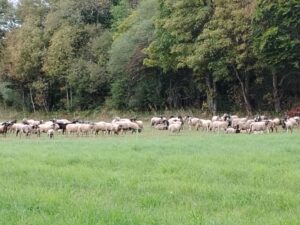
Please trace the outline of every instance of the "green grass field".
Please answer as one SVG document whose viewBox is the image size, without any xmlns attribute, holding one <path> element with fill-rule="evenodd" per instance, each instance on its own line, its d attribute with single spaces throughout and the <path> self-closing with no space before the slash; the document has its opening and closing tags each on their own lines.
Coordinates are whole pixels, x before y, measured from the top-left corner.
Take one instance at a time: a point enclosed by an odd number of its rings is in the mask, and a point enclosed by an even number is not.
<svg viewBox="0 0 300 225">
<path fill-rule="evenodd" d="M 271 225 L 276 224 L 295 225 L 300 224 L 300 133 L 287 134 L 283 133 L 264 135 L 217 135 L 192 132 L 186 130 L 178 135 L 171 135 L 167 132 L 152 131 L 148 129 L 145 134 L 113 137 L 102 136 L 96 137 L 55 137 L 54 141 L 43 137 L 39 139 L 35 137 L 18 139 L 12 136 L 5 138 L 0 137 L 0 225 L 7 225 L 49 225 L 87 225 L 91 224 L 116 225 L 138 224 L 181 225 L 203 224 L 208 225 Z"/>
</svg>

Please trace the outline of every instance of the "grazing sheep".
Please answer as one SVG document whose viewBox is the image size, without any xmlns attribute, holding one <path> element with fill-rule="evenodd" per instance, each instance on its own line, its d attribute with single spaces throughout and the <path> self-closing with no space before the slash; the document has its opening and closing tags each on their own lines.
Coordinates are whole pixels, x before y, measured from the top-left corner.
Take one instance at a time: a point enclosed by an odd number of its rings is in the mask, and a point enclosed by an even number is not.
<svg viewBox="0 0 300 225">
<path fill-rule="evenodd" d="M 278 129 L 278 126 L 282 125 L 281 124 L 281 120 L 279 118 L 275 118 L 272 120 L 270 120 L 272 127 L 271 125 L 272 129 L 271 127 L 272 131 L 272 133 L 274 129 L 277 133 Z"/>
<path fill-rule="evenodd" d="M 282 128 L 285 129 L 286 129 L 286 130 L 288 134 L 289 129 L 291 133 L 293 132 L 293 128 L 297 126 L 298 125 L 297 121 L 293 118 L 289 118 L 291 119 L 287 119 L 284 121 L 283 122 Z"/>
<path fill-rule="evenodd" d="M 28 125 L 37 126 L 41 124 L 42 124 L 43 121 L 34 120 L 30 119 L 29 120 L 27 119 L 23 119 L 22 123 L 23 121 L 23 125 L 24 124 Z"/>
<path fill-rule="evenodd" d="M 117 135 L 122 131 L 122 125 L 118 124 L 114 123 L 116 124 L 112 124 L 112 122 L 108 127 L 108 129 L 109 133 L 113 133 Z"/>
<path fill-rule="evenodd" d="M 233 127 L 235 127 L 239 125 L 239 126 L 246 123 L 247 122 L 247 118 L 232 118 L 231 116 L 231 122 L 232 120 L 231 125 Z"/>
<path fill-rule="evenodd" d="M 93 124 L 82 123 L 84 124 L 79 124 L 78 128 L 78 132 L 82 135 L 84 135 L 88 136 L 89 134 L 93 129 L 94 124 L 93 126 Z"/>
<path fill-rule="evenodd" d="M 50 124 L 52 123 L 44 123 L 46 124 L 41 124 L 37 126 L 39 130 L 39 132 L 43 133 L 47 133 L 50 129 L 55 129 L 55 125 L 54 123 Z"/>
<path fill-rule="evenodd" d="M 140 129 L 143 130 L 144 127 L 143 122 L 144 121 L 138 120 L 134 122 L 137 123 Z"/>
<path fill-rule="evenodd" d="M 53 122 L 55 123 L 68 124 L 73 123 L 69 120 L 65 119 L 54 119 Z"/>
<path fill-rule="evenodd" d="M 184 119 L 180 116 L 176 117 L 173 117 L 168 120 L 168 122 L 171 126 L 171 124 L 180 123 L 183 125 L 184 124 L 183 120 Z"/>
<path fill-rule="evenodd" d="M 66 127 L 66 133 L 70 135 L 71 134 L 77 134 L 78 136 L 79 125 L 81 124 L 75 124 L 71 123 L 73 124 L 68 124 Z"/>
<path fill-rule="evenodd" d="M 108 123 L 101 121 L 102 122 L 98 122 L 94 124 L 93 130 L 96 135 L 98 135 L 98 134 L 100 131 L 104 133 L 109 133 L 109 129 L 108 129 L 110 125 L 110 123 Z"/>
<path fill-rule="evenodd" d="M 172 133 L 179 133 L 181 131 L 183 123 L 182 125 L 182 122 L 176 122 L 178 123 L 173 123 L 169 125 L 168 130 Z"/>
<path fill-rule="evenodd" d="M 226 134 L 233 134 L 240 133 L 239 127 L 237 125 L 237 128 L 234 128 L 230 127 L 226 129 Z"/>
<path fill-rule="evenodd" d="M 165 123 L 161 124 L 158 124 L 154 126 L 155 129 L 160 130 L 168 130 L 168 125 Z"/>
<path fill-rule="evenodd" d="M 212 121 L 210 120 L 208 120 L 200 119 L 197 124 L 196 126 L 196 130 L 199 130 L 200 127 L 208 132 L 209 132 L 209 129 L 210 131 L 212 125 Z"/>
<path fill-rule="evenodd" d="M 192 127 L 196 127 L 197 125 L 200 121 L 200 119 L 195 117 L 188 117 L 187 122 L 188 126 L 189 124 L 189 129 L 192 130 Z"/>
<path fill-rule="evenodd" d="M 152 117 L 150 122 L 152 127 L 158 124 L 161 124 L 165 119 L 166 121 L 166 118 L 161 116 L 162 117 L 160 117 L 154 116 L 156 117 Z"/>
<path fill-rule="evenodd" d="M 131 129 L 132 133 L 136 133 L 136 132 L 140 133 L 142 130 L 137 123 L 133 122 L 129 122 L 131 123 L 128 123 L 129 129 L 130 131 Z"/>
<path fill-rule="evenodd" d="M 16 132 L 16 136 L 18 136 L 19 134 L 20 138 L 22 134 L 26 134 L 24 135 L 27 136 L 27 137 L 31 135 L 32 134 L 37 134 L 39 135 L 40 133 L 38 127 L 39 126 L 34 125 L 36 126 L 24 124 L 23 125 L 22 127 L 18 127 L 18 128 Z"/>
<path fill-rule="evenodd" d="M 121 133 L 123 134 L 127 132 L 129 129 L 130 131 L 130 123 L 132 123 L 131 121 L 127 122 L 122 121 L 118 121 L 116 122 L 112 122 L 112 124 L 117 126 L 121 127 Z"/>
<path fill-rule="evenodd" d="M 214 133 L 217 129 L 219 134 L 220 130 L 224 130 L 225 131 L 230 125 L 230 121 L 215 121 L 213 122 L 212 123 L 212 130 Z"/>
<path fill-rule="evenodd" d="M 249 134 L 252 133 L 259 132 L 263 132 L 267 131 L 269 132 L 268 126 L 269 122 L 267 119 L 266 121 L 256 122 L 251 123 L 250 127 Z"/>
<path fill-rule="evenodd" d="M 0 134 L 3 134 L 1 135 L 6 136 L 8 129 L 11 124 L 6 122 L 5 122 L 1 124 L 0 127 Z"/>
</svg>

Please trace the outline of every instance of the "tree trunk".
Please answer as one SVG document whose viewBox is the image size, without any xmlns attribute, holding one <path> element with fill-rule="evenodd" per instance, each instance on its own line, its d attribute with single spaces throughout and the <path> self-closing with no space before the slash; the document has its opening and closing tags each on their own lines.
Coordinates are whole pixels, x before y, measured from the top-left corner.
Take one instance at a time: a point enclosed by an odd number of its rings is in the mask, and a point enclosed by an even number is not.
<svg viewBox="0 0 300 225">
<path fill-rule="evenodd" d="M 70 105 L 72 109 L 73 107 L 73 94 L 71 86 L 70 88 Z"/>
<path fill-rule="evenodd" d="M 70 108 L 69 97 L 69 93 L 67 85 L 66 87 L 66 100 L 67 110 L 71 109 Z"/>
<path fill-rule="evenodd" d="M 245 76 L 246 86 L 244 83 L 241 78 L 239 73 L 235 67 L 236 66 L 233 66 L 235 75 L 236 75 L 236 77 L 240 84 L 242 92 L 242 95 L 243 97 L 246 110 L 248 116 L 251 116 L 252 114 L 252 107 L 248 98 L 248 86 L 247 82 L 249 82 L 247 75 L 246 73 Z"/>
<path fill-rule="evenodd" d="M 33 97 L 32 90 L 33 89 L 29 88 L 30 96 L 30 98 L 33 110 L 34 114 L 36 111 Z"/>
<path fill-rule="evenodd" d="M 22 89 L 22 102 L 23 114 L 25 114 L 25 92 L 23 87 Z"/>
<path fill-rule="evenodd" d="M 275 112 L 277 113 L 281 112 L 280 95 L 279 96 L 278 83 L 278 78 L 276 73 L 274 72 L 272 72 L 273 89 L 273 93 L 274 103 Z"/>
<path fill-rule="evenodd" d="M 216 96 L 217 98 L 217 93 L 216 82 L 212 81 L 211 75 L 207 74 L 205 78 L 206 82 L 207 90 L 207 102 L 209 110 L 214 114 L 212 115 L 216 115 L 217 111 L 217 101 Z"/>
</svg>

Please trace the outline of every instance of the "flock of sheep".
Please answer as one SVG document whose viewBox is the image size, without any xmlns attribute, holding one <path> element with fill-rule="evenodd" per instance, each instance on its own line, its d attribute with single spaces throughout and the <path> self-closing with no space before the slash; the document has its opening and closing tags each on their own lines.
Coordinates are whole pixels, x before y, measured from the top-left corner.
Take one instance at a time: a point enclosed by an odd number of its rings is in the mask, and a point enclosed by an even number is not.
<svg viewBox="0 0 300 225">
<path fill-rule="evenodd" d="M 119 134 L 120 132 L 125 133 L 129 131 L 133 133 L 136 132 L 141 132 L 143 128 L 143 122 L 133 119 L 126 119 L 116 118 L 111 122 L 109 123 L 101 121 L 102 122 L 92 122 L 76 120 L 71 121 L 66 119 L 55 119 L 47 121 L 34 120 L 30 119 L 25 119 L 18 124 L 16 120 L 3 122 L 0 126 L 0 134 L 6 135 L 8 133 L 14 133 L 21 138 L 22 135 L 29 136 L 35 134 L 39 137 L 42 133 L 46 133 L 50 138 L 53 138 L 55 133 L 60 133 L 63 135 L 82 135 L 98 134 L 101 132 L 108 134 Z"/>
<path fill-rule="evenodd" d="M 294 128 L 299 127 L 300 121 L 300 117 L 285 118 L 283 119 L 276 118 L 270 119 L 265 116 L 258 116 L 252 119 L 247 117 L 241 118 L 235 115 L 224 114 L 223 116 L 213 116 L 211 120 L 207 119 L 199 119 L 201 118 L 187 116 L 183 117 L 180 116 L 176 117 L 172 117 L 168 119 L 165 117 L 153 117 L 151 120 L 151 126 L 159 130 L 169 130 L 174 133 L 175 132 L 179 133 L 183 128 L 185 123 L 189 126 L 190 131 L 194 128 L 197 130 L 201 129 L 208 132 L 211 131 L 220 133 L 221 131 L 232 134 L 235 133 L 256 133 L 272 132 L 277 131 L 280 126 L 288 132 L 292 132 Z"/>
<path fill-rule="evenodd" d="M 222 116 L 214 116 L 211 120 L 188 116 L 182 117 L 180 116 L 167 118 L 162 116 L 158 117 L 153 117 L 150 122 L 153 128 L 159 130 L 168 130 L 172 133 L 179 133 L 183 128 L 186 123 L 190 130 L 195 129 L 210 132 L 223 132 L 232 134 L 235 133 L 260 133 L 277 131 L 280 126 L 288 132 L 292 132 L 294 128 L 299 127 L 300 118 L 296 117 L 280 119 L 278 118 L 270 119 L 264 116 L 258 116 L 252 119 L 246 118 L 240 118 L 234 115 L 225 114 Z M 0 134 L 5 135 L 8 133 L 13 133 L 17 136 L 21 137 L 22 135 L 29 136 L 35 134 L 39 136 L 43 133 L 47 134 L 49 138 L 53 138 L 55 134 L 85 136 L 93 134 L 98 136 L 99 132 L 106 134 L 124 134 L 128 132 L 135 133 L 140 133 L 144 128 L 143 121 L 139 120 L 115 117 L 111 122 L 92 122 L 75 120 L 71 121 L 66 119 L 55 119 L 47 121 L 42 121 L 29 119 L 25 119 L 21 122 L 13 121 L 7 121 L 0 124 Z"/>
</svg>

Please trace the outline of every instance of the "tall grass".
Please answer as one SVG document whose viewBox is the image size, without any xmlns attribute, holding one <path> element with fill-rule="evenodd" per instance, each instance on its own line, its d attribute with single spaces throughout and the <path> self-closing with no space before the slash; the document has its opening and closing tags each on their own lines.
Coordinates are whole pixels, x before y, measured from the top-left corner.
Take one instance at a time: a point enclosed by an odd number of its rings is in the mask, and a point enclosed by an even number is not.
<svg viewBox="0 0 300 225">
<path fill-rule="evenodd" d="M 185 131 L 178 135 L 148 130 L 145 134 L 114 137 L 101 136 L 85 138 L 57 137 L 52 141 L 45 138 L 18 139 L 14 137 L 0 138 L 0 225 L 19 224 L 49 225 L 58 224 L 64 225 L 113 224 L 117 225 L 136 224 L 152 224 L 189 225 L 194 224 L 237 225 L 286 224 L 295 225 L 300 223 L 300 142 L 299 133 L 288 135 L 283 133 L 266 135 L 215 135 Z"/>
</svg>

